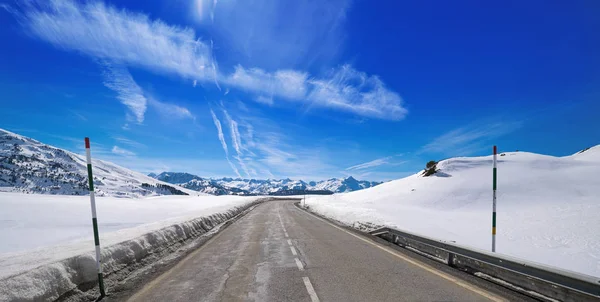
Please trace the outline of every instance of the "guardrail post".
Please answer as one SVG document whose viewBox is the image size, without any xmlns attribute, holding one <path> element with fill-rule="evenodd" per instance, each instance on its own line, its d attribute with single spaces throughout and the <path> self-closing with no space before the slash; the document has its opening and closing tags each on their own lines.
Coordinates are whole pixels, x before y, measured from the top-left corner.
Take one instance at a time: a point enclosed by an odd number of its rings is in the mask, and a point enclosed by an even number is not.
<svg viewBox="0 0 600 302">
<path fill-rule="evenodd" d="M 448 265 L 452 267 L 455 267 L 454 263 L 455 255 L 452 253 L 448 253 Z"/>
<path fill-rule="evenodd" d="M 100 300 L 106 296 L 103 279 L 102 267 L 101 262 L 101 257 L 99 237 L 97 218 L 93 180 L 92 167 L 90 147 L 90 142 L 88 137 L 86 137 L 85 140 L 86 156 L 88 176 L 89 186 L 89 191 L 91 204 L 92 220 L 93 229 L 95 246 L 96 258 L 96 262 L 98 273 L 98 280 L 99 284 L 100 296 L 98 300 Z"/>
<path fill-rule="evenodd" d="M 493 146 L 493 202 L 492 225 L 492 252 L 496 252 L 496 200 L 497 178 L 497 146 Z"/>
</svg>

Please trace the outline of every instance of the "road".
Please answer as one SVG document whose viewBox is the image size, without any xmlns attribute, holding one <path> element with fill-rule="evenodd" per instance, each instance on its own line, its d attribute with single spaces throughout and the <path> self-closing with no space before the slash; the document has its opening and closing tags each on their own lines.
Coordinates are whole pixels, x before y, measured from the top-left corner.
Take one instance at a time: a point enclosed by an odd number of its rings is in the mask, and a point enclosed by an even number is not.
<svg viewBox="0 0 600 302">
<path fill-rule="evenodd" d="M 292 201 L 270 201 L 262 204 L 228 227 L 170 269 L 147 284 L 131 296 L 128 301 L 314 301 L 507 301 L 522 300 L 516 296 L 485 282 L 470 282 L 469 278 L 476 278 L 461 272 L 452 272 L 446 267 L 433 261 L 411 257 L 408 252 L 401 252 L 339 227 L 295 207 Z"/>
</svg>

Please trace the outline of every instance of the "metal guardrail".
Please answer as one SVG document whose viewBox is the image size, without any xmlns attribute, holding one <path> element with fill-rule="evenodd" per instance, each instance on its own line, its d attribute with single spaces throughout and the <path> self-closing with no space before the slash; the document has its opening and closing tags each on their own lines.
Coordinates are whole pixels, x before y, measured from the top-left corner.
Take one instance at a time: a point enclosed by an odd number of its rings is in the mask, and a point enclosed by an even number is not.
<svg viewBox="0 0 600 302">
<path fill-rule="evenodd" d="M 562 301 L 600 301 L 600 278 L 590 276 L 539 264 L 512 257 L 466 247 L 390 228 L 385 227 L 369 232 L 372 235 L 377 236 L 402 247 L 408 248 L 438 259 L 452 267 L 466 271 L 493 282 L 497 283 L 538 299 L 552 301 L 552 299 Z"/>
</svg>

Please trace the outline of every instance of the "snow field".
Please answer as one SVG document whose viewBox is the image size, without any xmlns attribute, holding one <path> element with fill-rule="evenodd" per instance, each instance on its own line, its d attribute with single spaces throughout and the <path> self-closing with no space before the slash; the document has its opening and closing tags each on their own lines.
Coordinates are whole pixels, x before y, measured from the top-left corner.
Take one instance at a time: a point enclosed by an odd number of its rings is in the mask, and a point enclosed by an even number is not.
<svg viewBox="0 0 600 302">
<path fill-rule="evenodd" d="M 72 196 L 32 195 L 13 193 L 0 193 L 0 220 L 6 223 L 0 230 L 0 240 L 11 244 L 11 251 L 0 254 L 0 301 L 51 301 L 83 284 L 96 283 L 97 275 L 95 261 L 89 198 Z M 231 218 L 258 202 L 257 198 L 225 196 L 163 196 L 143 199 L 97 198 L 97 204 L 104 275 L 109 275 L 142 261 L 148 256 L 167 253 L 184 241 L 204 234 L 219 224 Z M 64 231 L 73 228 L 69 233 Z"/>
<path fill-rule="evenodd" d="M 600 276 L 600 195 L 600 181 L 597 177 L 597 172 L 600 168 L 600 148 L 597 146 L 583 153 L 565 157 L 555 157 L 523 152 L 508 152 L 498 158 L 497 252 L 519 258 L 594 276 Z M 329 196 L 309 196 L 306 203 L 315 211 L 350 225 L 356 222 L 369 222 L 388 226 L 439 239 L 491 251 L 492 169 L 492 156 L 468 158 L 454 158 L 438 163 L 439 172 L 431 177 L 423 177 L 418 174 L 360 191 Z"/>
</svg>

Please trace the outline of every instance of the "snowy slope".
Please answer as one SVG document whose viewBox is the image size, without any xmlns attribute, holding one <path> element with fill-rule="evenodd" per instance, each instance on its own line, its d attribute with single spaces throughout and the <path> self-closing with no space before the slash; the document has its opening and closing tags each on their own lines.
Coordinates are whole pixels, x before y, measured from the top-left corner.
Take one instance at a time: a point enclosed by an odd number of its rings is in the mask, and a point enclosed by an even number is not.
<svg viewBox="0 0 600 302">
<path fill-rule="evenodd" d="M 193 174 L 177 172 L 164 172 L 158 175 L 154 174 L 150 176 L 160 180 L 181 186 L 185 188 L 216 195 L 235 194 L 245 195 L 249 194 L 260 195 L 266 195 L 280 191 L 297 190 L 324 190 L 336 193 L 355 191 L 381 184 L 380 182 L 366 181 L 360 181 L 355 179 L 351 176 L 343 179 L 334 178 L 326 180 L 306 182 L 302 180 L 280 179 L 269 179 L 265 180 L 255 179 L 228 178 L 212 179 L 202 178 Z"/>
<path fill-rule="evenodd" d="M 598 145 L 593 147 L 587 148 L 576 153 L 571 156 L 570 157 L 576 160 L 591 161 L 600 162 L 600 145 Z"/>
<path fill-rule="evenodd" d="M 47 195 L 0 192 L 0 267 L 0 301 L 54 301 L 59 297 L 73 290 L 81 294 L 73 300 L 85 300 L 85 294 L 75 289 L 84 289 L 97 280 L 97 273 L 95 265 L 94 246 L 89 199 L 85 196 Z M 103 273 L 114 281 L 122 280 L 147 269 L 153 269 L 153 264 L 177 258 L 198 247 L 195 239 L 217 230 L 222 223 L 259 202 L 256 197 L 222 196 L 159 196 L 133 199 L 109 197 L 97 198 L 97 204 Z"/>
<path fill-rule="evenodd" d="M 72 195 L 87 195 L 87 171 L 85 157 L 71 152 L 50 146 L 29 138 L 4 130 L 0 128 L 0 191 L 11 191 L 29 193 Z M 109 162 L 93 159 L 94 185 L 98 196 L 138 197 L 143 196 L 182 194 L 198 195 L 199 193 L 157 180 L 137 172 L 132 171 Z"/>
<path fill-rule="evenodd" d="M 47 195 L 0 192 L 0 247 L 0 278 L 69 257 L 92 251 L 94 247 L 89 197 L 84 196 Z M 158 196 L 154 197 L 130 199 L 107 197 L 97 199 L 97 211 L 101 244 L 105 247 L 184 221 L 221 212 L 250 202 L 256 199 L 251 197 L 227 196 Z"/>
<path fill-rule="evenodd" d="M 600 277 L 600 190 L 600 180 L 597 176 L 600 166 L 600 145 L 581 153 L 563 157 L 555 157 L 523 152 L 508 152 L 498 158 L 498 224 L 497 252 Z M 424 177 L 419 173 L 409 177 L 385 183 L 376 187 L 352 193 L 309 197 L 307 203 L 312 209 L 349 224 L 359 221 L 382 224 L 441 239 L 488 250 L 491 245 L 492 156 L 455 158 L 442 161 L 438 164 L 439 172 L 430 177 Z"/>
</svg>

